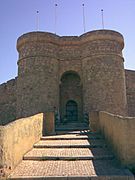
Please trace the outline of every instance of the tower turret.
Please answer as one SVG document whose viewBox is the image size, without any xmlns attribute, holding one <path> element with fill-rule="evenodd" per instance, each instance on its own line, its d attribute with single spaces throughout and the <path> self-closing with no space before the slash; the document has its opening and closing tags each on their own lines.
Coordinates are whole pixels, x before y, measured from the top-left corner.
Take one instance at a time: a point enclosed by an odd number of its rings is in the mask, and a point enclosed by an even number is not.
<svg viewBox="0 0 135 180">
<path fill-rule="evenodd" d="M 81 36 L 82 40 L 84 43 L 82 47 L 82 54 L 83 58 L 82 60 L 83 78 L 84 110 L 88 112 L 95 110 L 103 110 L 114 113 L 121 114 L 125 114 L 126 110 L 126 101 L 125 74 L 123 62 L 122 50 L 124 46 L 124 42 L 123 37 L 120 33 L 114 31 L 108 30 L 96 30 L 98 31 L 93 31 L 85 34 Z"/>
<path fill-rule="evenodd" d="M 17 93 L 17 107 L 18 117 L 31 115 L 40 112 L 52 111 L 54 108 L 58 106 L 59 95 L 58 84 L 58 62 L 56 54 L 57 54 L 57 46 L 55 43 L 55 39 L 57 39 L 57 36 L 53 34 L 49 33 L 41 32 L 32 32 L 23 35 L 18 39 L 17 44 L 17 49 L 19 53 L 18 70 Z"/>
</svg>

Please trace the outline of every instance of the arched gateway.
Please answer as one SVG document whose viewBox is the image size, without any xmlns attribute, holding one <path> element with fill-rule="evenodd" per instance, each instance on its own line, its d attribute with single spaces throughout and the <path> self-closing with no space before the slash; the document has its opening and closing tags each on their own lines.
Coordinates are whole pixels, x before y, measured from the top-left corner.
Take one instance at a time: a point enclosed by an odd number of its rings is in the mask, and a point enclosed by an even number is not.
<svg viewBox="0 0 135 180">
<path fill-rule="evenodd" d="M 68 71 L 63 74 L 61 78 L 60 91 L 60 109 L 61 121 L 64 121 L 65 118 L 68 122 L 73 122 L 82 121 L 83 108 L 82 104 L 82 88 L 80 76 L 76 72 L 72 71 Z"/>
</svg>

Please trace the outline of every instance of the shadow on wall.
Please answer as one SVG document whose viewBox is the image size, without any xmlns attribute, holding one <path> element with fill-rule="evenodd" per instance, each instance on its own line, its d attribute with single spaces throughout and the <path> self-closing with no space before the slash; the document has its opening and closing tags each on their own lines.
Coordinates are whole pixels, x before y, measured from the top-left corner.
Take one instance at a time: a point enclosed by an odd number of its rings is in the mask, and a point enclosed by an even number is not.
<svg viewBox="0 0 135 180">
<path fill-rule="evenodd" d="M 135 135 L 135 117 L 125 117 L 116 115 L 100 111 L 102 112 L 91 112 L 90 114 L 91 128 L 95 130 L 95 131 L 99 131 L 103 134 L 106 139 L 108 143 L 113 148 L 114 152 L 119 160 L 120 160 L 121 164 L 131 169 L 135 169 L 135 139 L 134 141 Z"/>
<path fill-rule="evenodd" d="M 0 125 L 5 125 L 11 122 L 16 120 L 16 109 L 15 108 L 11 106 L 12 107 L 8 106 L 7 108 L 5 104 L 1 109 L 0 114 Z"/>
</svg>

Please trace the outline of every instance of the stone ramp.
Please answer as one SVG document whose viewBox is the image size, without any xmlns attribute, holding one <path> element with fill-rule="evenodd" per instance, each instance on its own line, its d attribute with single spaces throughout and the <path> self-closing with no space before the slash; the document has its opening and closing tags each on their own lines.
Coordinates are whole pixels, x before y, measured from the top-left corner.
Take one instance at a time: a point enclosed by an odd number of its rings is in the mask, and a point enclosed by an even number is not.
<svg viewBox="0 0 135 180">
<path fill-rule="evenodd" d="M 99 134 L 95 133 L 90 133 L 74 132 L 74 133 L 59 135 L 42 137 L 40 141 L 34 145 L 33 149 L 24 155 L 23 161 L 17 166 L 8 179 L 28 179 L 32 180 L 41 179 L 47 179 L 58 180 L 56 179 L 66 180 L 70 179 L 70 180 L 74 179 L 76 180 L 81 179 L 114 180 L 112 179 L 121 180 L 134 180 L 134 177 L 127 169 L 121 168 L 113 154 L 108 148 L 103 139 Z"/>
</svg>

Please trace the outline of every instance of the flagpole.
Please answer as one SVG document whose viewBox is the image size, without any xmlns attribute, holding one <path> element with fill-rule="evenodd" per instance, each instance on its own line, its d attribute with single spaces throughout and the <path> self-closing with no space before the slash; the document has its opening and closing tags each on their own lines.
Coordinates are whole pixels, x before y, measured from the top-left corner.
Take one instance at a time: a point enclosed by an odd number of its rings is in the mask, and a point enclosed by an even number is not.
<svg viewBox="0 0 135 180">
<path fill-rule="evenodd" d="M 36 11 L 36 28 L 38 32 L 39 30 L 39 11 Z"/>
<path fill-rule="evenodd" d="M 104 10 L 102 8 L 101 10 L 102 22 L 102 27 L 104 30 Z"/>
<path fill-rule="evenodd" d="M 55 33 L 56 35 L 57 27 L 57 8 L 58 4 L 55 4 Z"/>
<path fill-rule="evenodd" d="M 85 25 L 85 9 L 84 4 L 82 4 L 83 12 L 83 24 L 84 34 L 86 30 Z"/>
</svg>

